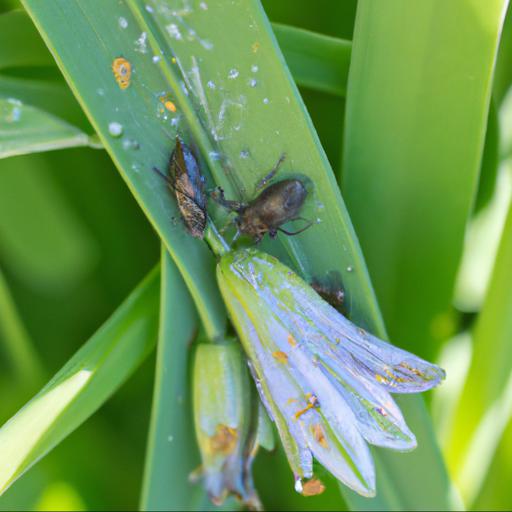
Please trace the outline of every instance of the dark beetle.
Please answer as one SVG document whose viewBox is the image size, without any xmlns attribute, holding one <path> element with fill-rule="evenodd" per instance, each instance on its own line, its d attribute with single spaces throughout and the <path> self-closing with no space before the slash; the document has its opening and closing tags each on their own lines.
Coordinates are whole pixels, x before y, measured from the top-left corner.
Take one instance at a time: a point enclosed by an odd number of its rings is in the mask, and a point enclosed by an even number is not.
<svg viewBox="0 0 512 512">
<path fill-rule="evenodd" d="M 177 202 L 178 206 L 186 228 L 191 236 L 202 239 L 204 236 L 204 232 L 207 223 L 206 196 L 204 189 L 204 178 L 201 173 L 198 162 L 189 147 L 176 135 L 176 146 L 171 156 L 169 168 L 169 176 L 165 175 L 156 168 L 153 169 L 165 179 L 169 186 L 173 189 Z"/>
<path fill-rule="evenodd" d="M 219 188 L 214 195 L 215 200 L 228 209 L 238 214 L 234 221 L 238 230 L 235 239 L 241 234 L 249 235 L 258 243 L 267 232 L 271 238 L 276 238 L 278 230 L 288 235 L 294 235 L 302 232 L 313 223 L 309 223 L 298 231 L 292 232 L 282 229 L 281 225 L 294 220 L 304 220 L 299 214 L 307 195 L 307 190 L 301 181 L 297 179 L 285 179 L 267 187 L 253 200 L 247 203 L 229 200 L 225 199 L 223 190 Z M 265 185 L 276 173 L 284 158 L 284 154 L 279 160 L 273 170 L 258 184 L 257 189 Z"/>
</svg>

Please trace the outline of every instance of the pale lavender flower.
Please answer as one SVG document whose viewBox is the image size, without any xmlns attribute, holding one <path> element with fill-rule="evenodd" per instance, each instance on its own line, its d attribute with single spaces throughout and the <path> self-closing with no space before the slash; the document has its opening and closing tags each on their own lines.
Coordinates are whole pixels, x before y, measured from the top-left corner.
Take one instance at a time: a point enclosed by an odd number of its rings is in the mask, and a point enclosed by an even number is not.
<svg viewBox="0 0 512 512">
<path fill-rule="evenodd" d="M 234 325 L 245 349 L 261 398 L 276 425 L 296 480 L 296 490 L 303 491 L 303 479 L 313 478 L 313 456 L 342 483 L 364 496 L 373 496 L 375 492 L 375 470 L 368 443 L 401 451 L 413 450 L 416 446 L 416 440 L 390 393 L 413 393 L 427 390 L 437 385 L 446 376 L 442 369 L 379 339 L 353 324 L 321 298 L 312 288 L 291 270 L 273 257 L 252 248 L 224 254 L 217 267 L 218 281 Z"/>
</svg>

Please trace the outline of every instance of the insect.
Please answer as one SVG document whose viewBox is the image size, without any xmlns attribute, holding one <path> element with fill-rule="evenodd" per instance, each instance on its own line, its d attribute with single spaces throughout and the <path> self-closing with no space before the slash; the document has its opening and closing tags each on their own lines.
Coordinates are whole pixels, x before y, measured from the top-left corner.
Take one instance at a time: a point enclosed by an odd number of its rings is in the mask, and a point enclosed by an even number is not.
<svg viewBox="0 0 512 512">
<path fill-rule="evenodd" d="M 112 64 L 112 68 L 114 75 L 116 81 L 121 89 L 123 90 L 129 87 L 130 83 L 131 75 L 131 65 L 129 61 L 122 57 L 119 57 L 114 60 Z"/>
<path fill-rule="evenodd" d="M 341 283 L 341 279 L 337 272 L 332 271 L 328 273 L 327 279 L 321 280 L 317 278 L 312 279 L 311 286 L 323 299 L 340 312 L 343 313 L 342 309 L 344 304 L 345 294 Z"/>
<path fill-rule="evenodd" d="M 171 156 L 168 176 L 163 173 L 155 167 L 152 169 L 156 172 L 164 179 L 170 188 L 174 191 L 179 209 L 186 228 L 191 236 L 202 239 L 207 222 L 206 201 L 206 195 L 204 189 L 204 178 L 200 171 L 198 162 L 191 150 L 177 135 L 176 137 L 176 146 Z"/>
<path fill-rule="evenodd" d="M 276 238 L 278 231 L 290 236 L 301 233 L 311 226 L 312 222 L 295 232 L 286 231 L 281 226 L 289 221 L 300 220 L 306 220 L 299 216 L 300 211 L 307 196 L 307 189 L 299 179 L 286 179 L 265 187 L 265 185 L 274 177 L 285 158 L 284 153 L 269 174 L 257 184 L 256 190 L 264 188 L 255 199 L 247 203 L 243 202 L 228 200 L 224 197 L 224 192 L 220 187 L 212 194 L 213 198 L 225 208 L 238 214 L 234 220 L 237 230 L 234 241 L 242 234 L 248 235 L 258 243 L 267 232 L 271 238 Z"/>
</svg>

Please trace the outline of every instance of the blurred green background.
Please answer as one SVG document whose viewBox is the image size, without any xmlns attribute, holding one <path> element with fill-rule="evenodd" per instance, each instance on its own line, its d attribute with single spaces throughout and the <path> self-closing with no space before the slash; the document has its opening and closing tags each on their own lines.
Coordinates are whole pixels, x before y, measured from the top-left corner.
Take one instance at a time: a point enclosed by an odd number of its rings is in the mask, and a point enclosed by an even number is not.
<svg viewBox="0 0 512 512">
<path fill-rule="evenodd" d="M 485 119 L 481 138 L 472 127 L 473 117 L 461 122 L 470 128 L 463 134 L 452 117 L 427 118 L 428 109 L 445 108 L 460 97 L 447 84 L 468 73 L 492 74 L 494 62 L 472 54 L 468 32 L 450 39 L 454 26 L 437 26 L 438 44 L 459 45 L 469 61 L 442 62 L 454 75 L 440 76 L 437 83 L 424 83 L 438 63 L 429 61 L 429 48 L 422 48 L 426 65 L 410 77 L 413 89 L 405 82 L 416 53 L 394 54 L 392 50 L 414 35 L 414 24 L 407 21 L 407 11 L 395 22 L 403 37 L 391 39 L 369 74 L 364 66 L 364 50 L 379 55 L 372 46 L 354 43 L 348 94 L 352 102 L 345 118 L 345 95 L 299 84 L 300 92 L 342 191 L 363 249 L 391 339 L 412 339 L 407 348 L 446 367 L 449 379 L 434 397 L 427 398 L 448 467 L 471 509 L 511 509 L 512 500 L 509 477 L 512 472 L 512 384 L 512 218 L 506 220 L 512 188 L 512 13 L 509 7 L 492 80 L 491 108 L 484 101 L 480 110 Z M 94 145 L 93 130 L 49 54 L 32 34 L 10 33 L 5 13 L 22 7 L 15 1 L 0 1 L 0 425 L 9 419 L 93 334 L 160 259 L 160 241 L 107 154 L 100 149 L 77 147 L 8 157 L 1 124 L 15 113 L 16 105 L 7 100 L 15 96 L 69 124 L 57 127 L 72 145 Z M 108 402 L 0 497 L 0 510 L 131 510 L 139 507 L 153 389 L 155 360 L 154 352 Z M 271 22 L 298 27 L 348 41 L 352 40 L 358 11 L 358 30 L 385 31 L 387 25 L 370 24 L 371 6 L 355 0 L 263 0 L 264 9 Z M 266 453 L 257 458 L 256 482 L 269 509 L 315 510 L 315 503 L 278 489 L 289 485 L 290 475 L 282 457 Z M 421 143 L 414 122 L 431 123 L 432 145 L 423 147 L 423 169 L 414 163 L 410 154 Z M 425 0 L 422 15 L 431 20 L 444 15 L 458 20 L 460 13 L 433 0 Z M 337 489 L 330 487 L 321 506 L 340 510 L 344 505 Z M 428 175 L 452 176 L 456 177 L 430 187 Z M 393 150 L 390 145 L 400 130 L 408 135 Z M 371 113 L 378 102 L 386 114 L 377 120 Z M 362 111 L 368 124 L 355 125 L 351 120 Z M 393 166 L 393 173 L 374 164 L 377 158 Z M 480 12 L 468 1 L 468 19 Z M 473 98 L 471 89 L 457 111 Z M 407 171 L 421 178 L 409 184 Z M 397 86 L 387 81 L 392 67 Z M 491 2 L 497 13 L 505 3 Z M 396 215 L 378 215 L 393 207 Z M 445 238 L 432 253 L 432 242 Z M 416 102 L 423 103 L 424 112 L 415 109 Z M 421 96 L 430 92 L 439 102 Z M 380 193 L 390 182 L 388 195 Z M 356 90 L 357 77 L 364 81 Z"/>
</svg>

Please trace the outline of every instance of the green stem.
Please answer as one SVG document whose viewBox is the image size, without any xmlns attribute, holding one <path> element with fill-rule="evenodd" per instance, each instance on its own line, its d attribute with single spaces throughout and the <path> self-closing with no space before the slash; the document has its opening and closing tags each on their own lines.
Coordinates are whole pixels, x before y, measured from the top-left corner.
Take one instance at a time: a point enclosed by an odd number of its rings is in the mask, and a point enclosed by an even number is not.
<svg viewBox="0 0 512 512">
<path fill-rule="evenodd" d="M 217 229 L 214 223 L 209 219 L 205 232 L 205 239 L 209 246 L 216 256 L 221 256 L 231 250 L 224 238 Z"/>
</svg>

